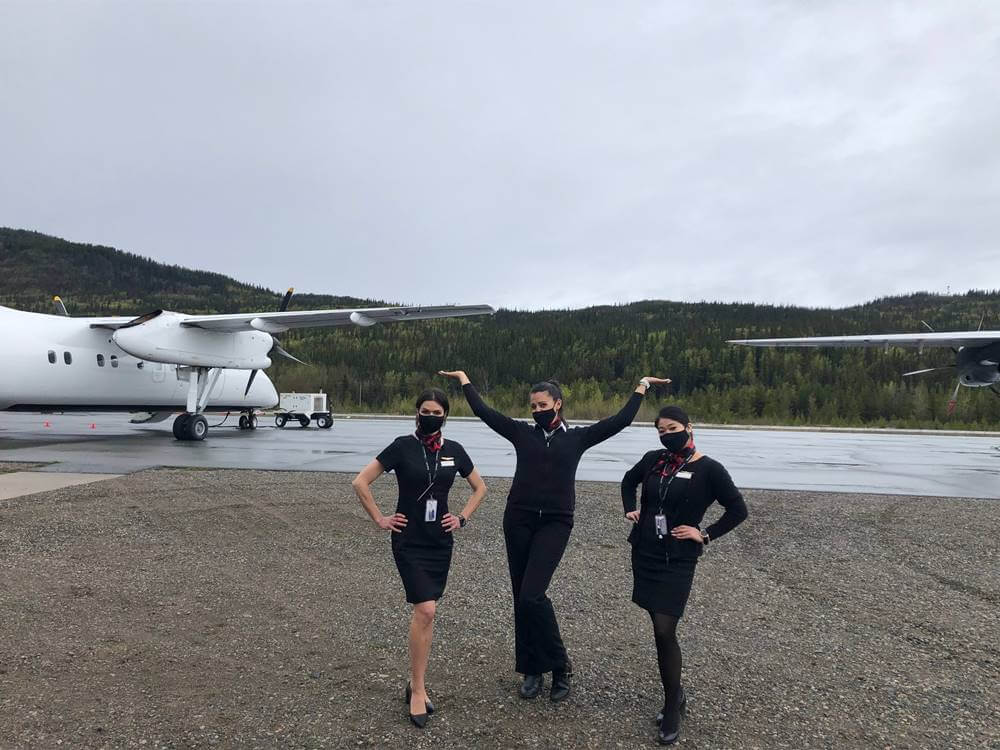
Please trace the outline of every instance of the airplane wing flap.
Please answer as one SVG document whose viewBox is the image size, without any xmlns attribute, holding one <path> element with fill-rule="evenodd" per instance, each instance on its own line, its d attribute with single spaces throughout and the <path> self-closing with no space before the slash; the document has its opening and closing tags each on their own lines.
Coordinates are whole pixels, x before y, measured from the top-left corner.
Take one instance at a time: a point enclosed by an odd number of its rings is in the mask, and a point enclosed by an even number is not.
<svg viewBox="0 0 1000 750">
<path fill-rule="evenodd" d="M 377 323 L 432 319 L 485 314 L 492 314 L 495 310 L 488 305 L 400 307 L 325 310 L 184 316 L 181 326 L 194 326 L 210 330 L 231 331 L 272 330 L 277 331 L 295 328 L 328 327 L 352 325 L 367 326 Z"/>
<path fill-rule="evenodd" d="M 935 333 L 871 335 L 789 338 L 755 339 L 731 340 L 727 343 L 761 347 L 880 347 L 891 346 L 925 348 L 943 348 L 965 346 L 981 346 L 1000 341 L 1000 331 L 971 331 L 958 333 L 943 332 Z"/>
</svg>

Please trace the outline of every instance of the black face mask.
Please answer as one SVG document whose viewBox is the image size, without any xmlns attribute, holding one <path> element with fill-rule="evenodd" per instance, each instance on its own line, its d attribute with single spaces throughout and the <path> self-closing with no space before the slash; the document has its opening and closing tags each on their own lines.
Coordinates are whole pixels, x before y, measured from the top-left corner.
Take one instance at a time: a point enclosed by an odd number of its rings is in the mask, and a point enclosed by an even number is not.
<svg viewBox="0 0 1000 750">
<path fill-rule="evenodd" d="M 683 430 L 678 432 L 671 432 L 660 434 L 660 443 L 669 451 L 673 453 L 678 453 L 682 452 L 691 437 L 687 430 Z"/>
<path fill-rule="evenodd" d="M 541 427 L 546 430 L 550 429 L 550 427 L 556 416 L 556 412 L 555 409 L 549 409 L 547 410 L 534 412 L 532 415 L 536 423 Z"/>
<path fill-rule="evenodd" d="M 429 415 L 419 414 L 417 418 L 418 431 L 423 435 L 427 436 L 432 435 L 441 430 L 445 420 L 445 416 Z"/>
</svg>

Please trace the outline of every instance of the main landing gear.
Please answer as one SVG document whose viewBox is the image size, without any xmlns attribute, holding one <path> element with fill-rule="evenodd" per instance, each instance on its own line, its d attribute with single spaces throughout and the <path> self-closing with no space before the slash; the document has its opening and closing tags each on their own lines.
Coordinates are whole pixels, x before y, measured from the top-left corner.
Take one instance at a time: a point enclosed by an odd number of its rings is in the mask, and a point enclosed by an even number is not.
<svg viewBox="0 0 1000 750">
<path fill-rule="evenodd" d="M 173 433 L 176 439 L 184 441 L 199 441 L 204 440 L 208 433 L 209 428 L 207 420 L 202 413 L 205 409 L 210 392 L 215 385 L 222 371 L 221 368 L 194 367 L 192 368 L 178 368 L 178 374 L 182 379 L 185 374 L 189 382 L 186 411 L 178 416 L 173 423 Z"/>
<path fill-rule="evenodd" d="M 208 433 L 208 424 L 206 418 L 200 414 L 192 414 L 185 412 L 178 416 L 173 423 L 173 433 L 175 438 L 179 440 L 199 441 L 204 440 Z"/>
</svg>

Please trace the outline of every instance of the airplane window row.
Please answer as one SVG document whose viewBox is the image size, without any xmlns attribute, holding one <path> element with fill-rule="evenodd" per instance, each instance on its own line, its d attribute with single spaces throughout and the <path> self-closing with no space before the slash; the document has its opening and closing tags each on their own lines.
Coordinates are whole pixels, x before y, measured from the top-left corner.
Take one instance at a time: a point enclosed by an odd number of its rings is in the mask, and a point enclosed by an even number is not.
<svg viewBox="0 0 1000 750">
<path fill-rule="evenodd" d="M 57 356 L 55 351 L 49 350 L 46 355 L 50 364 L 55 364 L 57 360 Z M 66 365 L 71 365 L 73 361 L 72 354 L 68 351 L 63 351 L 63 359 Z M 104 367 L 106 363 L 106 357 L 102 354 L 96 354 L 96 360 L 98 367 Z M 110 366 L 118 369 L 119 363 L 117 355 L 110 355 Z M 137 365 L 138 369 L 142 369 L 144 363 L 140 361 Z"/>
</svg>

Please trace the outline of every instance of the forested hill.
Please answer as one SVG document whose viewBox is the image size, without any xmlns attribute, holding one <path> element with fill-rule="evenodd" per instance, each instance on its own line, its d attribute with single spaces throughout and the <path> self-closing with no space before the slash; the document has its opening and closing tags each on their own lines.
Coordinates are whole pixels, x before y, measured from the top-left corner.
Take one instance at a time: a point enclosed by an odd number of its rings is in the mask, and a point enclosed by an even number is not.
<svg viewBox="0 0 1000 750">
<path fill-rule="evenodd" d="M 733 338 L 921 331 L 923 319 L 939 330 L 975 329 L 985 314 L 985 328 L 1000 329 L 1000 291 L 948 296 L 919 293 L 837 310 L 762 305 L 652 301 L 574 310 L 523 312 L 501 310 L 496 316 L 358 328 L 291 331 L 282 335 L 282 344 L 313 367 L 280 361 L 269 372 L 281 390 L 326 390 L 336 410 L 410 412 L 414 395 L 428 384 L 443 384 L 437 369 L 465 368 L 496 407 L 524 416 L 528 384 L 551 376 L 566 384 L 568 416 L 598 417 L 617 409 L 642 374 L 673 377 L 675 390 L 650 400 L 649 407 L 668 399 L 684 404 L 698 421 L 711 422 L 997 428 L 1000 424 L 1000 398 L 985 389 L 961 389 L 957 414 L 948 418 L 945 407 L 955 384 L 951 371 L 903 379 L 903 371 L 953 364 L 950 350 L 929 350 L 922 356 L 911 350 L 779 350 L 733 347 L 724 342 Z M 186 312 L 227 312 L 275 309 L 281 293 L 238 282 L 222 275 L 169 266 L 110 248 L 72 243 L 37 233 L 0 228 L 0 305 L 50 312 L 52 294 L 61 294 L 72 314 L 137 314 L 161 307 Z M 303 295 L 293 298 L 291 309 L 382 304 L 343 296 Z M 453 401 L 453 413 L 466 412 L 460 395 Z"/>
</svg>

